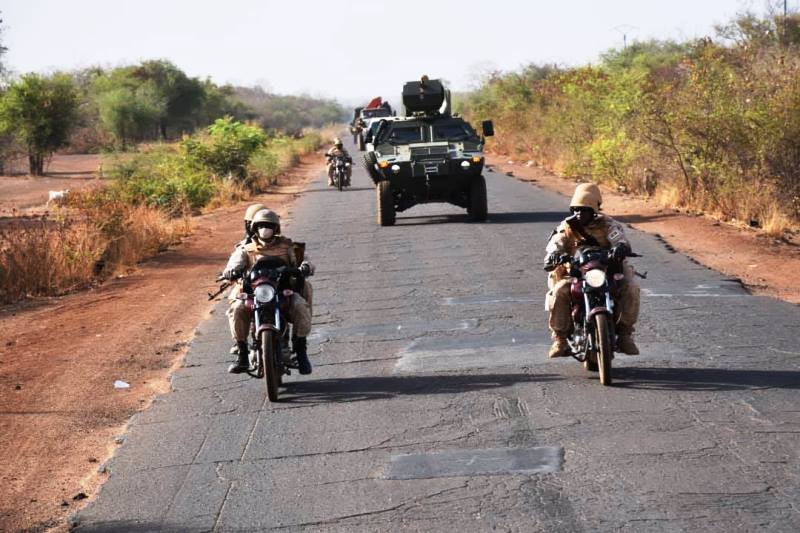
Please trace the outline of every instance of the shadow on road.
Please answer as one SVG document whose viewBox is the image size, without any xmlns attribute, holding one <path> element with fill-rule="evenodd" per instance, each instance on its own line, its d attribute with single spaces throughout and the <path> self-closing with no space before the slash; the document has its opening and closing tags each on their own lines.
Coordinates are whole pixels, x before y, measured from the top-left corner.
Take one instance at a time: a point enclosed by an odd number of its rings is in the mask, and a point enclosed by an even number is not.
<svg viewBox="0 0 800 533">
<path fill-rule="evenodd" d="M 466 214 L 450 214 L 448 215 L 440 215 L 418 216 L 402 217 L 398 216 L 396 219 L 396 225 L 401 226 L 418 226 L 427 225 L 450 224 L 456 223 L 460 224 L 472 222 Z"/>
<path fill-rule="evenodd" d="M 493 224 L 537 223 L 547 222 L 558 223 L 565 219 L 569 214 L 564 211 L 533 211 L 531 212 L 510 212 L 490 213 L 487 222 Z"/>
<path fill-rule="evenodd" d="M 334 187 L 329 187 L 325 186 L 327 187 L 311 188 L 307 189 L 302 192 L 307 193 L 332 192 L 340 192 Z M 374 187 L 345 187 L 342 192 L 372 191 L 374 190 Z"/>
<path fill-rule="evenodd" d="M 488 218 L 485 222 L 472 222 L 467 214 L 457 214 L 403 217 L 397 217 L 396 225 L 409 226 L 458 223 L 497 224 L 545 223 L 543 222 L 557 223 L 563 220 L 568 214 L 562 211 L 552 212 L 547 211 L 543 212 L 509 212 L 489 213 Z"/>
<path fill-rule="evenodd" d="M 622 367 L 614 369 L 615 386 L 623 388 L 655 390 L 686 391 L 715 391 L 746 390 L 770 388 L 781 389 L 800 389 L 800 371 L 776 370 L 717 369 L 703 368 L 654 368 Z"/>
<path fill-rule="evenodd" d="M 549 374 L 513 374 L 447 375 L 406 376 L 372 376 L 292 382 L 286 389 L 287 396 L 280 397 L 288 403 L 315 403 L 348 402 L 381 399 L 391 399 L 399 396 L 453 394 L 505 387 L 519 383 L 542 382 L 561 380 L 561 377 Z"/>
</svg>

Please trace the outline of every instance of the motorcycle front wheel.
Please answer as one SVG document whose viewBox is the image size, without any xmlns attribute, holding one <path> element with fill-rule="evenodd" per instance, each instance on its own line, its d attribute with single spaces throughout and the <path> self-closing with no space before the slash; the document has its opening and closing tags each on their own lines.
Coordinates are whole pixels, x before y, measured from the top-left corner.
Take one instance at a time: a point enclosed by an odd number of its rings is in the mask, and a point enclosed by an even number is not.
<svg viewBox="0 0 800 533">
<path fill-rule="evenodd" d="M 597 362 L 599 371 L 600 383 L 607 386 L 612 384 L 611 367 L 613 355 L 611 340 L 611 333 L 608 315 L 600 313 L 595 316 L 595 335 L 597 351 Z"/>
<path fill-rule="evenodd" d="M 276 334 L 272 331 L 267 331 L 262 336 L 261 343 L 264 372 L 264 378 L 268 399 L 272 402 L 278 402 L 279 387 L 281 379 L 276 359 L 279 355 L 279 352 L 275 350 L 277 345 L 276 340 Z"/>
<path fill-rule="evenodd" d="M 343 178 L 341 174 L 337 176 L 337 187 L 340 192 L 342 191 L 343 185 Z"/>
</svg>

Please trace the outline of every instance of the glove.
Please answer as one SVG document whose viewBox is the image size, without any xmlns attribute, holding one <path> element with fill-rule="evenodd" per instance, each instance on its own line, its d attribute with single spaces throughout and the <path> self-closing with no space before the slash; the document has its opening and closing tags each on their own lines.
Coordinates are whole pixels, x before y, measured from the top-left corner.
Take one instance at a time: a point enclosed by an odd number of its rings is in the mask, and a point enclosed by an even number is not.
<svg viewBox="0 0 800 533">
<path fill-rule="evenodd" d="M 303 261 L 300 266 L 299 269 L 304 276 L 307 277 L 313 276 L 315 269 L 313 264 L 307 261 Z"/>
<path fill-rule="evenodd" d="M 624 259 L 630 253 L 630 249 L 629 245 L 625 244 L 620 244 L 613 247 L 610 252 L 610 256 L 614 261 L 620 261 Z"/>
<path fill-rule="evenodd" d="M 240 271 L 233 269 L 225 269 L 222 274 L 222 277 L 228 280 L 232 280 L 236 279 L 241 276 Z"/>
<path fill-rule="evenodd" d="M 555 251 L 546 256 L 544 260 L 544 270 L 549 272 L 555 269 L 560 262 L 561 256 L 557 251 Z"/>
</svg>

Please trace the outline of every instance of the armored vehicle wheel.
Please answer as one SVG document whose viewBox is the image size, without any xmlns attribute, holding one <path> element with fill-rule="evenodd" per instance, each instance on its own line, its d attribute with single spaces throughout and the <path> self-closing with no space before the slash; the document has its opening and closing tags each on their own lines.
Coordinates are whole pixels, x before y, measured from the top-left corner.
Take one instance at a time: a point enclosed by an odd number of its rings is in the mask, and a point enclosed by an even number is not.
<svg viewBox="0 0 800 533">
<path fill-rule="evenodd" d="M 486 187 L 485 178 L 482 176 L 477 176 L 472 182 L 470 186 L 469 205 L 467 209 L 468 214 L 472 220 L 481 222 L 486 220 L 488 213 L 488 208 Z"/>
<path fill-rule="evenodd" d="M 375 165 L 378 161 L 374 152 L 366 152 L 363 157 L 363 163 L 366 170 L 368 174 L 375 184 L 377 185 L 379 176 L 375 169 Z"/>
<path fill-rule="evenodd" d="M 365 140 L 363 132 L 359 132 L 357 142 L 358 147 L 359 151 L 365 151 L 366 147 Z"/>
<path fill-rule="evenodd" d="M 377 221 L 382 226 L 390 226 L 395 224 L 396 215 L 394 207 L 394 200 L 391 187 L 391 183 L 385 180 L 378 182 L 376 187 L 377 195 Z"/>
</svg>

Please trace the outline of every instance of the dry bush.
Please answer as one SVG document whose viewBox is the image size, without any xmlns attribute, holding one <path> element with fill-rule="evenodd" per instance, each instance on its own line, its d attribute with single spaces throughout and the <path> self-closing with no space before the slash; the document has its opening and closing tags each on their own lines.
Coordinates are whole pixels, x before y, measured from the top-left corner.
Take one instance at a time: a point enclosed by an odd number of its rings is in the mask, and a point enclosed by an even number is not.
<svg viewBox="0 0 800 533">
<path fill-rule="evenodd" d="M 173 219 L 160 210 L 144 206 L 131 206 L 119 203 L 102 206 L 88 202 L 75 194 L 77 207 L 65 210 L 55 218 L 27 219 L 4 225 L 0 230 L 0 302 L 8 303 L 29 297 L 60 295 L 86 286 L 95 280 L 128 268 L 163 250 L 189 232 L 190 224 L 187 218 Z"/>
<path fill-rule="evenodd" d="M 232 180 L 226 180 L 221 181 L 218 185 L 214 196 L 205 207 L 204 211 L 210 211 L 225 206 L 234 204 L 247 199 L 251 194 L 247 187 L 242 183 Z"/>
<path fill-rule="evenodd" d="M 4 226 L 0 231 L 0 301 L 4 303 L 16 301 L 29 296 L 56 295 L 86 286 L 94 277 L 97 263 L 103 254 L 108 241 L 96 227 L 86 222 L 64 221 L 52 221 L 45 218 L 36 220 L 27 220 Z"/>
<path fill-rule="evenodd" d="M 162 211 L 145 206 L 134 206 L 125 210 L 124 215 L 123 231 L 117 235 L 111 236 L 104 255 L 104 271 L 111 273 L 131 266 L 149 257 L 167 249 L 170 245 L 179 240 L 180 235 L 176 223 Z"/>
</svg>

